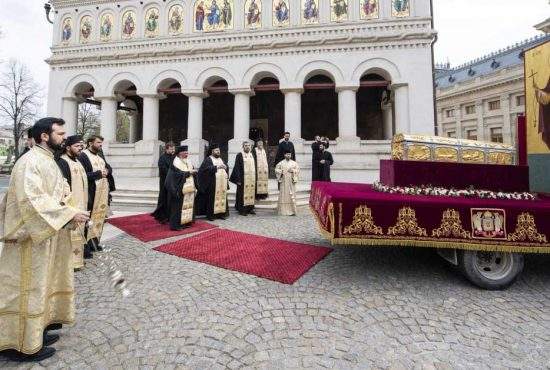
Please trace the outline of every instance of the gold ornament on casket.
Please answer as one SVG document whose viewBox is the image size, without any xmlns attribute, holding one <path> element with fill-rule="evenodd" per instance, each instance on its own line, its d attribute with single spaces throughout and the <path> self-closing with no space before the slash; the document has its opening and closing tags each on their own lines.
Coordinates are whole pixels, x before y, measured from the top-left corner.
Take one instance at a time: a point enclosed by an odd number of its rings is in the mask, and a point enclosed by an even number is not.
<svg viewBox="0 0 550 370">
<path fill-rule="evenodd" d="M 507 144 L 441 137 L 435 136 L 421 135 L 398 134 L 393 137 L 392 144 L 392 159 L 398 160 L 428 161 L 474 163 L 508 165 L 515 164 L 516 158 L 516 151 L 514 147 Z"/>
</svg>

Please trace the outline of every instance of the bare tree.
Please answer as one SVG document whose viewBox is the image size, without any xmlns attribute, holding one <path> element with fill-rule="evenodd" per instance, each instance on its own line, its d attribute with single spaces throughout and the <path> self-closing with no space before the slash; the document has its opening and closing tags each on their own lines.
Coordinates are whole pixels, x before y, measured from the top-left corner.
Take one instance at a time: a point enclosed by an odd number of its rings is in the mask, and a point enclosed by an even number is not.
<svg viewBox="0 0 550 370">
<path fill-rule="evenodd" d="M 92 135 L 99 133 L 100 122 L 99 121 L 99 112 L 96 106 L 92 104 L 87 103 L 79 104 L 78 113 L 78 121 L 76 133 L 84 138 L 86 138 Z"/>
<path fill-rule="evenodd" d="M 19 61 L 14 60 L 10 60 L 5 70 L 0 75 L 0 115 L 11 127 L 14 139 L 14 154 L 16 158 L 19 156 L 19 142 L 27 127 L 29 127 L 33 122 L 41 105 L 41 89 L 32 77 L 27 67 Z"/>
</svg>

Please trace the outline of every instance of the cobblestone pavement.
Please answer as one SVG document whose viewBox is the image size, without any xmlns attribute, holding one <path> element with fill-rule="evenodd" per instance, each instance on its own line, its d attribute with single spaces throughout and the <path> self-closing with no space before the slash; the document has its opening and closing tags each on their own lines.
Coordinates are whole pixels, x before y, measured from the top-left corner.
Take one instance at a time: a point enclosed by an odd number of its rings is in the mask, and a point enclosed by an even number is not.
<svg viewBox="0 0 550 370">
<path fill-rule="evenodd" d="M 62 330 L 55 357 L 44 361 L 33 368 L 157 368 L 221 369 L 226 368 L 326 368 L 349 369 L 382 368 L 398 369 L 499 368 L 548 368 L 550 362 L 550 256 L 529 256 L 522 276 L 514 286 L 503 292 L 482 291 L 472 286 L 432 251 L 425 249 L 373 248 L 349 247 L 336 249 L 293 285 L 286 285 L 152 251 L 152 247 L 161 243 L 142 243 L 125 234 L 112 239 L 113 255 L 123 263 L 123 270 L 131 284 L 133 296 L 122 300 L 106 287 L 94 261 L 77 274 L 77 324 Z M 250 217 L 234 216 L 218 223 L 223 227 L 325 246 L 309 210 L 297 217 L 279 218 L 265 213 Z M 16 364 L 0 361 L 0 368 L 11 368 Z M 20 368 L 32 368 L 31 363 Z"/>
</svg>

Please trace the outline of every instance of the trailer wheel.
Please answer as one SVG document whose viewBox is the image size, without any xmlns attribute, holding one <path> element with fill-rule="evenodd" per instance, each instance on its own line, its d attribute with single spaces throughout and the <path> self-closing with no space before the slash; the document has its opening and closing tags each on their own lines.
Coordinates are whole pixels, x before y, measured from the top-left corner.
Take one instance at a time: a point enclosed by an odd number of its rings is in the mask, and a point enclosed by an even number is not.
<svg viewBox="0 0 550 370">
<path fill-rule="evenodd" d="M 524 266 L 524 259 L 523 255 L 518 253 L 502 252 L 472 251 L 465 250 L 460 252 L 458 257 L 459 266 L 463 273 L 469 281 L 481 288 L 489 290 L 500 290 L 509 287 L 517 278 L 522 271 Z"/>
</svg>

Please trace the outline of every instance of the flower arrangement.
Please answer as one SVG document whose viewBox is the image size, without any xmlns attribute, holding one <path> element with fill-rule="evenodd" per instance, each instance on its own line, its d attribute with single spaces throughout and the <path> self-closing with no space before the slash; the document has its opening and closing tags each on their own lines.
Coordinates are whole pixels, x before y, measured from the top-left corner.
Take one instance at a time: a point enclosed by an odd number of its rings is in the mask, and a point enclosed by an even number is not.
<svg viewBox="0 0 550 370">
<path fill-rule="evenodd" d="M 459 197 L 465 197 L 487 199 L 523 200 L 536 200 L 536 195 L 528 192 L 516 192 L 510 193 L 476 189 L 472 187 L 460 190 L 454 189 L 450 189 L 428 185 L 410 187 L 392 186 L 385 185 L 377 181 L 373 183 L 373 189 L 377 191 L 393 194 L 416 195 L 444 196 Z"/>
</svg>

